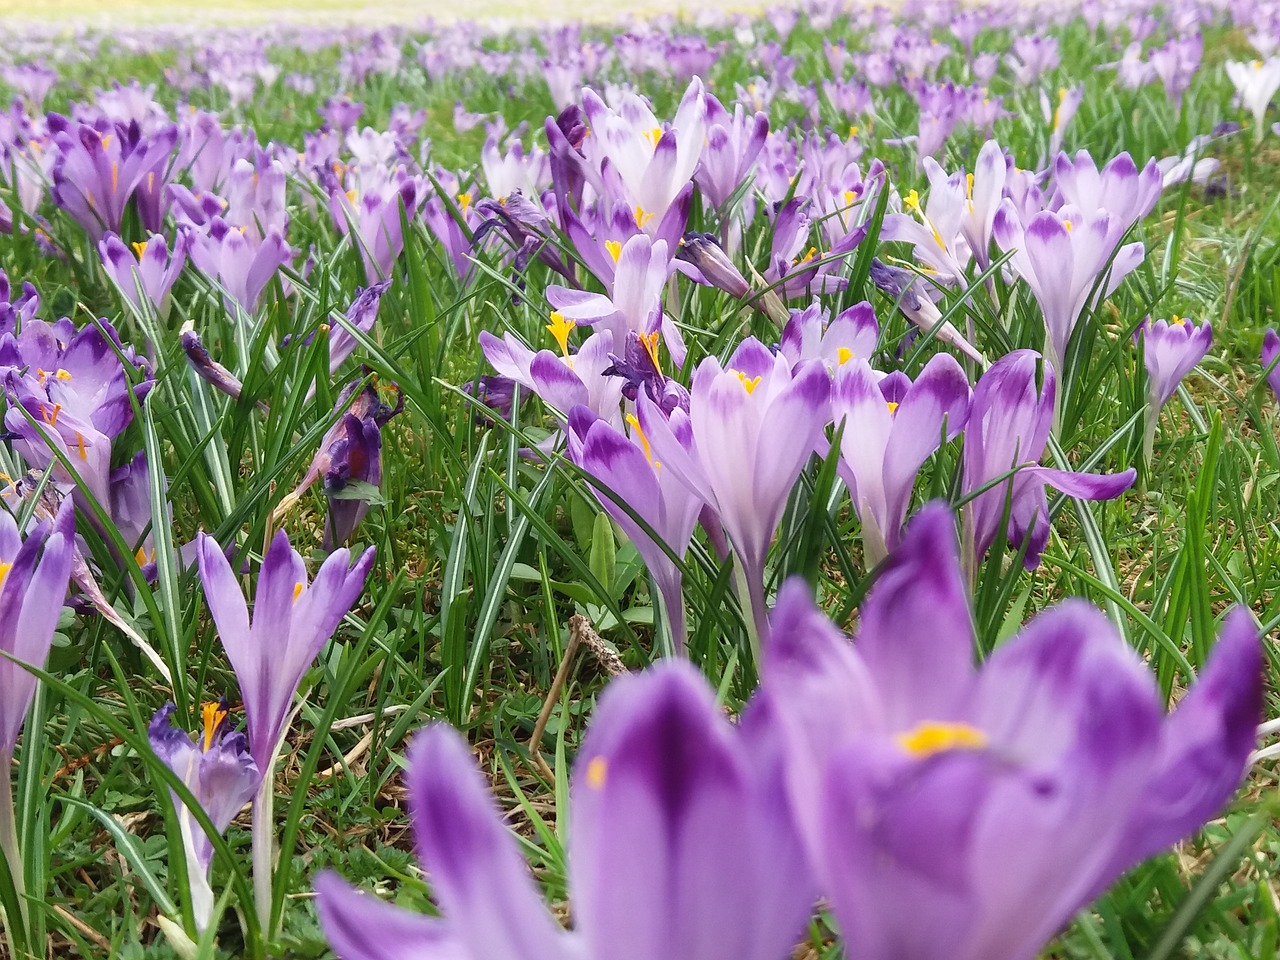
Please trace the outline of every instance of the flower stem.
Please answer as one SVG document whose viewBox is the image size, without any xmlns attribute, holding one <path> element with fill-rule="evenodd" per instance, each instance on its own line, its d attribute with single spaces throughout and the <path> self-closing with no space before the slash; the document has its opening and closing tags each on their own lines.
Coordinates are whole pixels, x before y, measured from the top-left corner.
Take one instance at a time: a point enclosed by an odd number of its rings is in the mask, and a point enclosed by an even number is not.
<svg viewBox="0 0 1280 960">
<path fill-rule="evenodd" d="M 274 861 L 274 786 L 272 774 L 273 762 L 265 770 L 252 806 L 252 868 L 255 906 L 264 941 L 270 943 L 274 938 L 272 919 Z"/>
<path fill-rule="evenodd" d="M 27 930 L 29 922 L 26 900 L 24 865 L 20 854 L 16 814 L 13 797 L 12 768 L 12 755 L 7 751 L 0 751 L 0 765 L 4 769 L 0 776 L 0 854 L 7 864 L 18 903 L 20 915 L 14 924 L 14 918 L 6 918 L 5 932 L 10 941 L 9 945 L 14 955 L 17 956 L 17 945 L 13 941 L 13 929 Z"/>
</svg>

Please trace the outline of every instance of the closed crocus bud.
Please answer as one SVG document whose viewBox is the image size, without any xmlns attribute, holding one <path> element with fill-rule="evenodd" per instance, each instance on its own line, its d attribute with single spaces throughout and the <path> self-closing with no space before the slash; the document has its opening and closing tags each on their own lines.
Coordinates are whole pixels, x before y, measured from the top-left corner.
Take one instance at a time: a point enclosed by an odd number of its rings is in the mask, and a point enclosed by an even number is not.
<svg viewBox="0 0 1280 960">
<path fill-rule="evenodd" d="M 705 283 L 723 290 L 739 300 L 745 298 L 750 293 L 750 285 L 726 254 L 713 234 L 690 232 L 685 234 L 676 251 L 676 258 L 695 267 Z"/>
<path fill-rule="evenodd" d="M 1175 315 L 1171 321 L 1146 319 L 1135 333 L 1135 340 L 1141 339 L 1143 347 L 1143 357 L 1148 377 L 1146 424 L 1144 434 L 1144 462 L 1150 467 L 1156 428 L 1161 410 L 1173 395 L 1181 381 L 1206 355 L 1212 342 L 1212 326 L 1207 322 L 1197 325 Z"/>
</svg>

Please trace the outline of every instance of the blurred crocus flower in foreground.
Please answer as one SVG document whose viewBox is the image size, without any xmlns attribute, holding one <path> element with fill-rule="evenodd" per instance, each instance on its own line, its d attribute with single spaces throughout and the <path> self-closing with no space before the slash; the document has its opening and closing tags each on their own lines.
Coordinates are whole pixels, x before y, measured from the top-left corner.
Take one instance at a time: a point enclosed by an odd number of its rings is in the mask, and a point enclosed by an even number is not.
<svg viewBox="0 0 1280 960">
<path fill-rule="evenodd" d="M 24 862 L 20 852 L 11 785 L 14 751 L 38 682 L 24 665 L 44 668 L 67 592 L 74 548 L 74 511 L 69 499 L 63 503 L 51 524 L 41 523 L 23 539 L 11 514 L 0 509 L 0 855 L 6 862 L 25 915 L 24 886 Z"/>
<path fill-rule="evenodd" d="M 507 829 L 463 738 L 448 726 L 432 725 L 420 732 L 411 748 L 407 779 L 417 845 L 444 917 L 414 915 L 355 891 L 331 872 L 318 877 L 318 907 L 323 929 L 341 960 L 382 960 L 413 957 L 419 960 L 566 960 L 625 956 L 631 960 L 783 960 L 802 933 L 814 894 L 783 796 L 776 749 L 767 729 L 759 725 L 734 726 L 722 712 L 702 675 L 686 664 L 667 660 L 642 674 L 620 677 L 605 691 L 577 759 L 571 785 L 569 896 L 573 905 L 574 929 L 563 930 L 544 906 L 514 836 Z"/>
<path fill-rule="evenodd" d="M 244 734 L 228 730 L 225 702 L 204 704 L 202 715 L 203 728 L 196 743 L 187 732 L 173 725 L 174 704 L 167 704 L 156 713 L 149 724 L 148 733 L 153 751 L 177 775 L 196 798 L 218 832 L 223 833 L 237 814 L 252 798 L 260 780 L 260 771 L 249 754 Z M 203 931 L 211 921 L 215 900 L 208 874 L 214 850 L 212 843 L 189 809 L 174 795 L 173 799 L 184 849 L 193 911 L 198 929 Z"/>
<path fill-rule="evenodd" d="M 1268 327 L 1264 334 L 1261 360 L 1268 384 L 1279 400 L 1280 398 L 1280 364 L 1276 363 L 1280 355 L 1280 337 L 1274 329 Z"/>
<path fill-rule="evenodd" d="M 821 613 L 799 579 L 784 585 L 773 619 L 758 707 L 777 725 L 799 827 L 824 896 L 831 899 L 848 955 L 866 960 L 1029 960 L 1076 913 L 1131 867 L 1195 832 L 1227 803 L 1244 775 L 1262 705 L 1259 632 L 1245 609 L 1229 613 L 1207 666 L 1171 716 L 1149 669 L 1096 607 L 1070 599 L 1044 612 L 975 668 L 973 625 L 958 558 L 952 513 L 940 503 L 921 510 L 862 608 L 859 634 L 854 645 Z"/>
<path fill-rule="evenodd" d="M 1206 355 L 1212 343 L 1212 325 L 1207 321 L 1198 325 L 1176 316 L 1171 321 L 1146 319 L 1135 333 L 1135 341 L 1140 339 L 1143 345 L 1143 357 L 1148 376 L 1147 403 L 1147 419 L 1145 427 L 1143 453 L 1145 463 L 1149 466 L 1151 462 L 1155 432 L 1161 410 L 1173 395 L 1181 381 Z"/>
</svg>

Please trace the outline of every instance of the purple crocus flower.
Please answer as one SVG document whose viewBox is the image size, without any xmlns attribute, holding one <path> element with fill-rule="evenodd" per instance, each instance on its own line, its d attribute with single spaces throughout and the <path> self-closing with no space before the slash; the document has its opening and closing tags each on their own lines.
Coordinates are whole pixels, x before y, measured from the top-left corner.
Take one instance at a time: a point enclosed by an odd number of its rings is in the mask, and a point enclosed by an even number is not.
<svg viewBox="0 0 1280 960">
<path fill-rule="evenodd" d="M 239 230 L 219 218 L 214 218 L 206 230 L 192 231 L 189 255 L 197 270 L 223 292 L 223 302 L 229 312 L 241 311 L 250 317 L 255 315 L 266 287 L 282 266 L 291 262 L 293 253 L 276 229 L 269 230 L 262 242 L 256 243 Z"/>
<path fill-rule="evenodd" d="M 832 902 L 849 956 L 875 960 L 902 956 L 920 960 L 1031 960 L 1055 932 L 1126 869 L 1194 832 L 1226 803 L 1243 777 L 1261 709 L 1261 653 L 1258 634 L 1246 610 L 1229 614 L 1207 667 L 1174 713 L 1166 718 L 1152 673 L 1099 611 L 1081 600 L 1068 600 L 1043 613 L 975 669 L 973 625 L 956 548 L 953 516 L 943 504 L 922 509 L 864 604 L 855 646 L 815 606 L 803 582 L 785 584 L 773 617 L 765 676 L 756 705 L 779 732 L 795 814 L 822 891 Z"/>
<path fill-rule="evenodd" d="M 1056 372 L 1062 373 L 1071 334 L 1084 313 L 1095 310 L 1144 259 L 1145 252 L 1141 241 L 1119 246 L 1127 225 L 1117 216 L 1099 209 L 1089 214 L 1071 205 L 1035 214 L 1024 227 L 1012 202 L 1004 200 L 994 219 L 993 234 L 999 248 L 1011 253 L 1010 266 L 1029 286 L 1042 311 L 1046 329 L 1045 355 Z"/>
<path fill-rule="evenodd" d="M 1144 362 L 1148 376 L 1148 401 L 1154 420 L 1176 390 L 1179 383 L 1206 355 L 1212 343 L 1212 325 L 1207 321 L 1198 325 L 1175 315 L 1171 321 L 1146 319 L 1135 333 L 1135 342 L 1142 341 Z"/>
<path fill-rule="evenodd" d="M 732 116 L 712 94 L 705 94 L 707 116 L 706 142 L 703 146 L 700 163 L 694 178 L 711 209 L 719 211 L 743 182 L 754 175 L 757 160 L 769 131 L 769 121 L 766 113 L 758 112 L 751 116 L 747 115 L 741 104 L 736 105 Z"/>
<path fill-rule="evenodd" d="M 636 416 L 628 416 L 629 437 L 582 405 L 569 413 L 569 451 L 572 461 L 592 478 L 591 489 L 603 508 L 621 527 L 641 555 L 661 595 L 671 639 L 671 654 L 684 655 L 686 632 L 680 570 L 662 548 L 604 489 L 611 491 L 679 558 L 684 556 L 705 503 L 656 458 Z M 691 422 L 685 411 L 673 409 L 668 416 L 673 437 L 688 449 L 692 442 Z"/>
<path fill-rule="evenodd" d="M 336 188 L 330 195 L 330 208 L 335 224 L 344 235 L 350 234 L 361 255 L 367 281 L 372 284 L 390 277 L 395 264 L 404 246 L 402 216 L 412 220 L 416 212 L 419 191 L 415 179 L 405 177 L 398 181 L 392 180 L 367 190 L 362 195 L 355 190 L 345 191 Z"/>
<path fill-rule="evenodd" d="M 652 445 L 653 456 L 718 513 L 738 559 L 746 591 L 743 601 L 750 607 L 755 641 L 767 626 L 764 591 L 766 553 L 795 482 L 817 446 L 829 417 L 830 377 L 824 364 L 805 360 L 793 366 L 784 356 L 776 355 L 753 337 L 740 344 L 724 368 L 715 357 L 705 358 L 694 374 L 690 403 L 691 443 L 683 444 L 665 415 L 646 397 L 638 400 L 639 424 Z"/>
<path fill-rule="evenodd" d="M 18 836 L 11 783 L 14 751 L 37 687 L 37 678 L 23 665 L 44 668 L 68 589 L 74 549 L 74 511 L 69 501 L 63 503 L 51 523 L 39 523 L 23 538 L 12 515 L 0 509 L 0 757 L 0 858 L 5 861 L 26 920 L 24 860 L 17 846 Z"/>
<path fill-rule="evenodd" d="M 1279 399 L 1280 397 L 1280 364 L 1277 364 L 1277 359 L 1280 355 L 1280 337 L 1273 328 L 1267 328 L 1264 333 L 1261 360 L 1266 376 L 1268 384 Z"/>
<path fill-rule="evenodd" d="M 16 337 L 0 337 L 0 365 L 6 368 L 4 385 L 10 405 L 4 420 L 25 463 L 41 469 L 52 466 L 59 483 L 69 489 L 79 481 L 101 506 L 107 508 L 112 441 L 133 421 L 132 399 L 142 400 L 154 383 L 144 361 L 135 357 L 133 349 L 124 347 L 112 325 L 104 319 L 78 330 L 67 318 L 52 324 L 34 319 L 25 321 Z M 142 381 L 131 388 L 121 355 Z M 55 449 L 63 454 L 71 472 L 54 456 Z"/>
<path fill-rule="evenodd" d="M 1103 210 L 1111 214 L 1119 221 L 1122 233 L 1151 213 L 1159 199 L 1163 186 L 1163 178 L 1157 161 L 1150 159 L 1140 172 L 1129 153 L 1125 152 L 1113 158 L 1099 170 L 1089 152 L 1082 150 L 1072 159 L 1066 154 L 1059 154 L 1054 166 L 1054 180 L 1056 192 L 1054 207 L 1069 206 L 1085 211 Z"/>
<path fill-rule="evenodd" d="M 879 337 L 879 326 L 871 304 L 865 301 L 855 304 L 828 321 L 828 315 L 816 300 L 806 309 L 792 313 L 783 330 L 778 345 L 779 353 L 794 365 L 804 360 L 820 360 L 832 371 L 854 359 L 869 360 L 876 347 Z"/>
<path fill-rule="evenodd" d="M 662 310 L 662 297 L 666 280 L 673 268 L 665 240 L 652 241 L 645 234 L 636 234 L 617 250 L 616 269 L 612 278 L 610 296 L 553 285 L 546 287 L 547 298 L 560 316 L 575 323 L 589 324 L 612 333 L 615 345 L 623 343 L 628 333 L 650 335 L 660 332 L 676 366 L 683 365 L 686 352 L 679 329 Z"/>
<path fill-rule="evenodd" d="M 286 499 L 289 504 L 296 502 L 308 488 L 318 480 L 322 481 L 329 505 L 324 535 L 324 548 L 328 550 L 346 544 L 369 509 L 368 496 L 362 496 L 360 487 L 377 489 L 381 483 L 381 431 L 383 426 L 404 409 L 403 395 L 397 390 L 397 405 L 391 408 L 382 402 L 377 385 L 369 382 L 357 391 L 358 384 L 349 385 L 338 398 L 335 408 L 341 416 L 326 433 L 307 472 L 297 488 Z M 283 500 L 275 514 L 280 517 L 286 504 Z"/>
<path fill-rule="evenodd" d="M 783 798 L 775 746 L 764 726 L 736 727 L 724 716 L 705 680 L 690 665 L 667 660 L 644 673 L 620 677 L 604 692 L 576 762 L 570 789 L 569 894 L 574 906 L 574 929 L 564 931 L 545 908 L 514 837 L 510 834 L 462 736 L 442 723 L 420 731 L 411 749 L 407 777 L 417 848 L 430 873 L 443 918 L 414 915 L 357 892 L 330 872 L 317 880 L 321 923 L 340 960 L 503 958 L 507 960 L 565 960 L 624 956 L 630 960 L 783 960 L 804 929 L 813 890 Z"/>
<path fill-rule="evenodd" d="M 609 330 L 602 330 L 586 338 L 576 352 L 571 353 L 567 340 L 574 324 L 553 312 L 548 328 L 561 347 L 558 354 L 550 350 L 533 351 L 509 333 L 500 339 L 483 330 L 479 337 L 482 351 L 497 373 L 508 378 L 538 396 L 563 419 L 577 405 L 584 405 L 616 426 L 621 426 L 620 407 L 624 385 L 617 377 L 604 375 L 613 364 L 614 337 Z M 656 346 L 656 337 L 648 341 Z"/>
<path fill-rule="evenodd" d="M 392 286 L 390 279 L 371 284 L 368 288 L 357 288 L 356 293 L 344 316 L 352 326 L 366 335 L 371 332 L 376 321 L 382 295 Z M 330 343 L 329 347 L 330 373 L 335 373 L 341 365 L 354 351 L 357 345 L 355 337 L 341 323 L 335 323 L 330 326 Z"/>
<path fill-rule="evenodd" d="M 965 432 L 963 462 L 963 490 L 969 495 L 1016 468 L 1016 475 L 971 499 L 964 509 L 966 558 L 972 572 L 996 538 L 1008 503 L 1007 537 L 1016 548 L 1026 540 L 1025 566 L 1034 570 L 1050 534 L 1046 484 L 1071 497 L 1093 500 L 1113 499 L 1129 488 L 1137 476 L 1132 468 L 1117 474 L 1088 474 L 1039 466 L 1053 422 L 1056 376 L 1034 351 L 1018 350 L 999 359 L 977 382 Z M 1043 375 L 1043 387 L 1037 384 L 1037 371 Z"/>
<path fill-rule="evenodd" d="M 163 212 L 159 204 L 178 137 L 177 126 L 169 125 L 152 135 L 143 134 L 137 124 L 108 124 L 101 130 L 51 113 L 49 125 L 58 154 L 53 170 L 53 195 L 56 202 L 98 242 L 107 231 L 119 234 L 128 202 L 137 197 L 137 207 L 143 226 L 150 232 L 160 232 Z"/>
<path fill-rule="evenodd" d="M 8 803 L 8 778 L 14 750 L 38 682 L 21 664 L 43 667 L 47 659 L 53 635 L 67 593 L 74 547 L 74 508 L 65 500 L 51 523 L 42 523 L 22 537 L 13 518 L 7 511 L 0 510 L 0 648 L 7 656 L 0 657 L 0 771 L 0 790 L 4 791 L 0 804 Z M 16 861 L 9 859 L 11 870 Z M 8 839 L 0 835 L 0 843 Z"/>
<path fill-rule="evenodd" d="M 98 245 L 105 271 L 122 295 L 139 310 L 149 309 L 162 319 L 167 317 L 169 310 L 169 293 L 186 263 L 190 237 L 187 232 L 178 233 L 171 255 L 164 235 L 154 234 L 146 243 L 134 243 L 131 251 L 115 233 L 108 233 Z"/>
<path fill-rule="evenodd" d="M 244 734 L 229 730 L 227 706 L 225 700 L 202 705 L 203 728 L 197 741 L 173 723 L 174 704 L 167 704 L 154 715 L 147 729 L 153 751 L 177 775 L 196 798 L 219 834 L 224 833 L 232 820 L 252 798 L 261 778 L 259 768 L 249 754 Z M 211 841 L 188 808 L 171 791 L 184 849 L 192 907 L 198 931 L 205 930 L 212 919 L 215 901 L 208 874 L 214 850 Z"/>
<path fill-rule="evenodd" d="M 283 529 L 275 534 L 264 558 L 256 590 L 252 621 L 236 575 L 221 546 L 211 537 L 201 532 L 197 545 L 198 568 L 209 609 L 240 686 L 245 712 L 250 751 L 262 774 L 269 775 L 276 753 L 283 742 L 294 696 L 305 673 L 362 591 L 375 554 L 371 547 L 352 564 L 349 550 L 334 550 L 310 582 L 301 555 L 291 548 L 288 536 Z"/>
<path fill-rule="evenodd" d="M 931 358 L 914 382 L 901 372 L 880 376 L 864 358 L 852 358 L 837 367 L 832 396 L 833 420 L 838 429 L 843 422 L 841 441 L 842 472 L 862 524 L 865 560 L 868 568 L 880 562 L 897 545 L 917 475 L 924 462 L 942 443 L 958 436 L 965 424 L 971 397 L 968 381 L 958 362 L 946 353 Z"/>
</svg>

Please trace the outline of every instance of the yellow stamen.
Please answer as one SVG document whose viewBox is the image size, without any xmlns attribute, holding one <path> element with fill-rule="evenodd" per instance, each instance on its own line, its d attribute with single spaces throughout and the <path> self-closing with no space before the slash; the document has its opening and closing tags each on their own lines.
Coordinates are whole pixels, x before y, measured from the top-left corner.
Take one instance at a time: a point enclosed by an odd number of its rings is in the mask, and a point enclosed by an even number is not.
<svg viewBox="0 0 1280 960">
<path fill-rule="evenodd" d="M 72 376 L 68 371 L 63 368 L 59 368 L 54 375 L 56 379 L 66 382 L 71 380 Z"/>
<path fill-rule="evenodd" d="M 904 207 L 909 211 L 916 212 L 920 210 L 920 203 L 918 191 L 912 188 L 903 201 Z"/>
<path fill-rule="evenodd" d="M 2 588 L 13 566 L 12 562 L 0 562 L 0 588 Z"/>
<path fill-rule="evenodd" d="M 658 350 L 660 339 L 660 331 L 655 331 L 649 334 L 640 334 L 639 338 L 656 371 L 661 372 Z"/>
<path fill-rule="evenodd" d="M 890 414 L 890 415 L 894 415 L 899 407 L 900 404 L 897 402 L 888 401 L 886 405 Z"/>
<path fill-rule="evenodd" d="M 614 240 L 606 240 L 605 245 L 606 249 L 616 264 L 619 261 L 622 248 L 621 242 Z"/>
<path fill-rule="evenodd" d="M 304 589 L 304 584 L 301 582 L 297 582 L 293 590 L 293 604 L 297 602 Z"/>
<path fill-rule="evenodd" d="M 568 338 L 570 333 L 576 325 L 575 321 L 565 318 L 560 312 L 552 312 L 549 318 L 551 322 L 546 327 L 560 347 L 563 356 L 569 357 Z"/>
<path fill-rule="evenodd" d="M 221 725 L 226 718 L 228 713 L 219 702 L 208 702 L 202 705 L 203 735 L 203 749 L 206 753 L 212 748 L 214 739 Z"/>
<path fill-rule="evenodd" d="M 745 374 L 739 371 L 733 371 L 737 376 L 745 389 L 748 395 L 751 395 L 761 382 L 762 377 L 758 376 L 753 378 L 747 378 Z"/>
<path fill-rule="evenodd" d="M 853 190 L 843 192 L 843 198 L 847 206 L 851 206 L 857 198 L 857 194 Z"/>
<path fill-rule="evenodd" d="M 56 427 L 58 417 L 62 408 L 60 404 L 54 404 L 51 414 L 48 408 L 42 405 L 41 410 L 42 417 L 47 424 L 52 427 Z"/>
<path fill-rule="evenodd" d="M 87 461 L 87 456 L 83 434 L 77 431 L 75 435 L 77 439 L 77 450 L 79 458 L 83 461 Z"/>
<path fill-rule="evenodd" d="M 606 782 L 608 763 L 602 756 L 595 756 L 588 764 L 586 774 L 586 782 L 588 787 L 598 790 L 602 788 Z"/>
<path fill-rule="evenodd" d="M 468 211 L 472 201 L 469 193 L 459 193 L 456 198 L 456 199 L 461 210 L 464 214 Z"/>
<path fill-rule="evenodd" d="M 931 722 L 922 722 L 910 731 L 897 736 L 898 743 L 911 754 L 923 758 L 944 751 L 958 749 L 981 749 L 987 745 L 988 738 L 983 731 L 963 723 Z"/>
<path fill-rule="evenodd" d="M 656 149 L 656 147 L 661 139 L 663 133 L 661 129 L 656 127 L 651 129 L 644 134 L 644 138 L 648 141 L 652 148 Z"/>
<path fill-rule="evenodd" d="M 132 242 L 131 245 L 135 253 L 135 255 L 140 261 L 146 251 L 147 244 L 143 242 Z"/>
<path fill-rule="evenodd" d="M 849 139 L 853 139 L 858 135 L 859 129 L 856 125 L 852 125 L 849 127 L 849 131 L 848 135 Z"/>
<path fill-rule="evenodd" d="M 148 174 L 147 179 L 147 187 L 148 191 L 154 191 L 156 180 L 156 174 L 153 172 Z"/>
<path fill-rule="evenodd" d="M 646 211 L 641 207 L 637 205 L 634 210 L 635 220 L 638 227 L 642 228 L 653 218 L 654 214 Z"/>
<path fill-rule="evenodd" d="M 661 464 L 653 460 L 651 446 L 636 416 L 632 414 L 628 414 L 625 419 L 628 425 L 631 427 L 634 438 L 638 440 L 645 455 L 650 464 L 655 468 L 659 468 Z"/>
<path fill-rule="evenodd" d="M 974 177 L 974 173 L 966 173 L 966 195 L 967 199 L 971 200 L 973 195 Z"/>
<path fill-rule="evenodd" d="M 933 237 L 939 248 L 945 251 L 946 249 L 946 244 L 938 230 L 931 224 L 929 224 Z"/>
<path fill-rule="evenodd" d="M 1186 319 L 1181 317 L 1175 314 L 1172 318 L 1171 323 L 1175 325 L 1185 325 Z"/>
<path fill-rule="evenodd" d="M 353 189 L 346 191 L 346 196 L 349 202 L 354 205 L 357 199 L 357 191 Z"/>
<path fill-rule="evenodd" d="M 139 547 L 135 554 L 135 560 L 140 567 L 146 565 L 148 562 L 148 557 L 144 547 Z"/>
<path fill-rule="evenodd" d="M 843 365 L 854 357 L 854 354 L 852 350 L 846 347 L 839 347 L 837 351 L 837 357 L 838 365 Z"/>
<path fill-rule="evenodd" d="M 1059 88 L 1059 102 L 1057 107 L 1054 112 L 1053 121 L 1053 130 L 1056 131 L 1060 129 L 1061 125 L 1061 111 L 1068 92 L 1067 88 Z"/>
<path fill-rule="evenodd" d="M 113 135 L 109 135 L 101 137 L 101 145 L 104 150 L 108 150 L 113 140 Z"/>
<path fill-rule="evenodd" d="M 114 194 L 118 191 L 119 165 L 118 163 L 112 163 L 111 167 L 112 177 L 112 193 Z"/>
<path fill-rule="evenodd" d="M 1068 233 L 1072 232 L 1073 228 L 1073 223 L 1069 220 L 1064 220 L 1063 224 L 1065 228 Z"/>
</svg>

